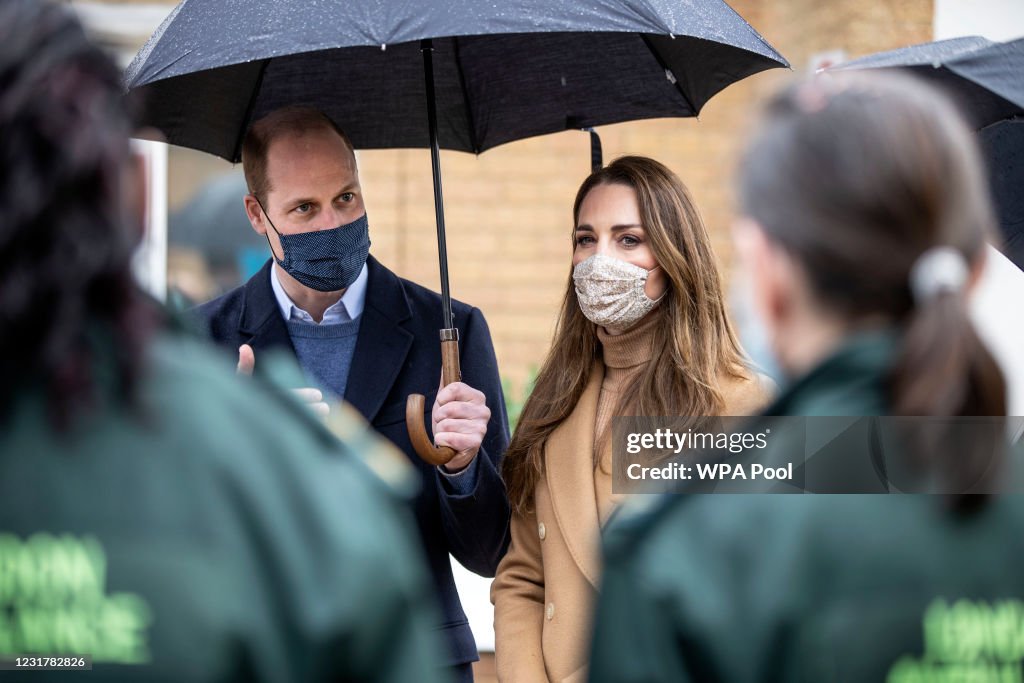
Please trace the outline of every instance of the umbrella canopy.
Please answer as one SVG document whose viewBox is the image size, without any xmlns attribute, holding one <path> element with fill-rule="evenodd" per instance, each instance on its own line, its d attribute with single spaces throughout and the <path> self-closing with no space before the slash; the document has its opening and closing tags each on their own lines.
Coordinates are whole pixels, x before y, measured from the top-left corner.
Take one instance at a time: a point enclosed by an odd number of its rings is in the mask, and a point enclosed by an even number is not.
<svg viewBox="0 0 1024 683">
<path fill-rule="evenodd" d="M 143 95 L 144 123 L 160 129 L 171 143 L 203 150 L 237 163 L 244 134 L 250 122 L 280 107 L 296 103 L 316 107 L 340 124 L 358 149 L 428 147 L 427 98 L 419 40 L 432 38 L 438 142 L 442 148 L 478 153 L 504 143 L 531 136 L 645 118 L 694 116 L 722 88 L 753 73 L 789 64 L 754 29 L 721 0 L 576 0 L 568 2 L 454 0 L 380 1 L 325 0 L 300 4 L 246 0 L 184 0 L 167 18 L 128 68 L 126 86 Z"/>
<path fill-rule="evenodd" d="M 1011 120 L 994 124 L 979 132 L 981 147 L 989 169 L 992 190 L 1003 240 L 1000 248 L 1017 267 L 1024 270 L 1024 120 Z"/>
<path fill-rule="evenodd" d="M 939 85 L 954 97 L 976 129 L 1024 112 L 1024 38 L 998 44 L 978 36 L 971 36 L 927 43 L 875 54 L 849 61 L 824 70 L 828 72 L 876 68 L 904 68 Z"/>
</svg>

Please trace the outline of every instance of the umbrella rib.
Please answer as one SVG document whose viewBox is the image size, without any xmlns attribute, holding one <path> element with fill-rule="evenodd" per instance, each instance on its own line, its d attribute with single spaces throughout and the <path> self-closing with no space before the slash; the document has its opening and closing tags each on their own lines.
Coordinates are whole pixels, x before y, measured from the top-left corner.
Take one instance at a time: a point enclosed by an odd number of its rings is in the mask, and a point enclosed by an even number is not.
<svg viewBox="0 0 1024 683">
<path fill-rule="evenodd" d="M 1003 118 L 989 123 L 977 129 L 977 132 L 980 133 L 988 129 L 1007 122 L 1024 124 L 1024 114 L 1011 114 Z M 1011 105 L 1016 103 L 1008 101 Z"/>
<path fill-rule="evenodd" d="M 262 82 L 270 59 L 264 59 L 258 75 L 242 121 L 238 133 L 232 153 L 231 162 L 236 163 L 240 159 L 241 153 L 241 148 L 247 129 L 255 108 L 255 104 L 262 86 Z"/>
<path fill-rule="evenodd" d="M 652 55 L 665 72 L 671 72 L 671 71 L 658 52 L 649 40 L 648 34 L 639 34 Z M 673 84 L 695 116 L 699 115 L 699 111 L 694 105 L 682 87 L 678 78 L 674 78 Z"/>
<path fill-rule="evenodd" d="M 480 154 L 481 151 L 478 144 L 475 123 L 466 86 L 465 77 L 460 56 L 459 42 L 457 37 L 452 37 L 453 55 L 457 72 L 459 77 L 459 83 L 465 107 L 465 111 L 467 119 L 470 139 L 470 144 L 474 154 Z"/>
</svg>

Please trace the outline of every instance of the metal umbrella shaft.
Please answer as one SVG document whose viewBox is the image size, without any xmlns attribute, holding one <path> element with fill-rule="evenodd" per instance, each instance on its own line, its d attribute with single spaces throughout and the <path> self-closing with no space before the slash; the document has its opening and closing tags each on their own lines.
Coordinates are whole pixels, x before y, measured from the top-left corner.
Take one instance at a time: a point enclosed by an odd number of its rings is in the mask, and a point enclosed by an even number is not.
<svg viewBox="0 0 1024 683">
<path fill-rule="evenodd" d="M 429 134 L 431 154 L 441 291 L 443 320 L 444 328 L 440 330 L 442 365 L 441 387 L 461 380 L 458 331 L 454 324 L 451 304 L 447 262 L 443 199 L 440 164 L 440 147 L 438 137 L 433 65 L 433 45 L 431 39 L 425 39 L 420 42 L 423 56 Z M 406 416 L 407 428 L 412 445 L 421 458 L 434 465 L 442 465 L 450 461 L 457 453 L 451 448 L 435 446 L 426 434 L 424 423 L 425 396 L 418 394 L 410 394 L 407 399 Z"/>
<path fill-rule="evenodd" d="M 433 43 L 431 39 L 425 39 L 420 42 L 423 56 L 429 135 L 431 155 L 437 237 L 440 268 L 440 280 L 444 326 L 447 330 L 454 328 L 450 296 L 446 244 L 444 211 L 440 164 L 440 149 L 437 126 L 436 101 L 433 68 Z"/>
</svg>

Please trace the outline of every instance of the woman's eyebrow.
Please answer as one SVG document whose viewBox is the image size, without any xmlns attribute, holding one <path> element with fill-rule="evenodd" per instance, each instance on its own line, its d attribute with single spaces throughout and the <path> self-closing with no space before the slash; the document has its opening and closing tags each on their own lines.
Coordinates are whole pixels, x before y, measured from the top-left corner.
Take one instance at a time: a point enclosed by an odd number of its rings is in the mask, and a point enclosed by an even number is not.
<svg viewBox="0 0 1024 683">
<path fill-rule="evenodd" d="M 611 232 L 618 232 L 629 229 L 638 228 L 643 229 L 642 224 L 636 223 L 634 224 L 619 224 L 611 227 Z M 575 231 L 594 232 L 594 228 L 588 224 L 583 224 L 575 228 Z"/>
</svg>

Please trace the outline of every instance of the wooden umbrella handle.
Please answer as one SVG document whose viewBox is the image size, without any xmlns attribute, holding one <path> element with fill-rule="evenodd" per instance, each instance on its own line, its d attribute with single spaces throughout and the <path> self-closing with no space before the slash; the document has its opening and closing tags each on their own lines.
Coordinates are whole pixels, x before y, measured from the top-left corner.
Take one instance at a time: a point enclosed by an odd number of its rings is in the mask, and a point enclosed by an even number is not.
<svg viewBox="0 0 1024 683">
<path fill-rule="evenodd" d="M 427 434 L 424 422 L 425 398 L 423 394 L 412 394 L 407 397 L 406 416 L 407 428 L 413 448 L 422 460 L 436 466 L 447 464 L 456 454 L 455 450 L 446 446 L 437 446 L 433 444 Z M 442 383 L 442 387 L 461 380 L 461 373 L 459 357 L 458 329 L 441 329 Z"/>
</svg>

